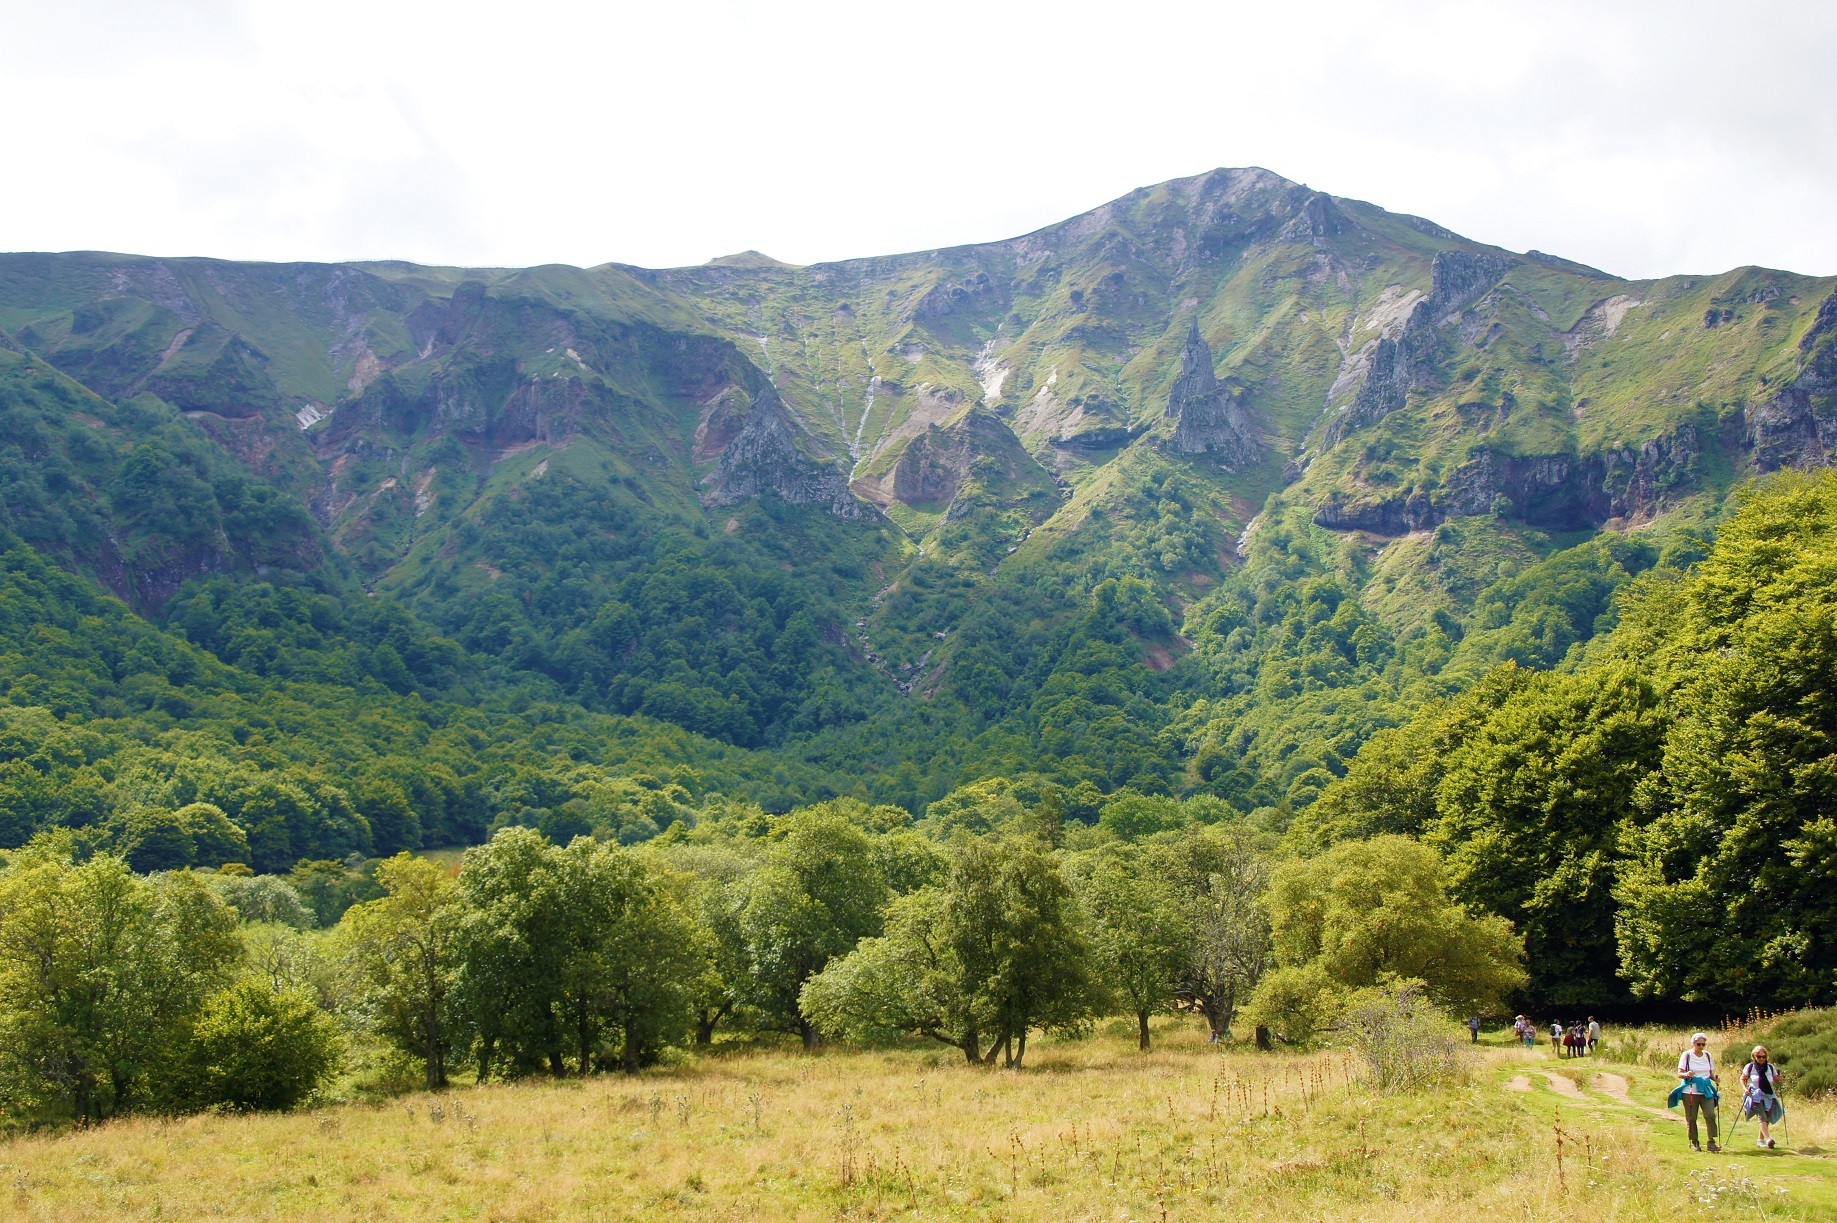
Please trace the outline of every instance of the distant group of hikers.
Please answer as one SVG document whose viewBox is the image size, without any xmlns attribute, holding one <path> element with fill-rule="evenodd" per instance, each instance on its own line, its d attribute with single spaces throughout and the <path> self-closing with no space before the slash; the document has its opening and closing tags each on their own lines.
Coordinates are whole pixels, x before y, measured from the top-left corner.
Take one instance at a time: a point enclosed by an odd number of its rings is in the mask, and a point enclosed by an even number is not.
<svg viewBox="0 0 1837 1223">
<path fill-rule="evenodd" d="M 1564 1057 L 1579 1057 L 1591 1055 L 1600 1041 L 1602 1032 L 1600 1024 L 1592 1014 L 1585 1022 L 1574 1022 L 1566 1025 L 1559 1021 L 1553 1021 L 1549 1029 L 1553 1051 Z M 1524 1015 L 1517 1015 L 1514 1021 L 1513 1028 L 1516 1039 L 1528 1049 L 1534 1047 L 1537 1039 L 1537 1026 Z M 1474 1031 L 1477 1041 L 1477 1027 L 1475 1021 L 1470 1021 L 1470 1031 Z"/>
</svg>

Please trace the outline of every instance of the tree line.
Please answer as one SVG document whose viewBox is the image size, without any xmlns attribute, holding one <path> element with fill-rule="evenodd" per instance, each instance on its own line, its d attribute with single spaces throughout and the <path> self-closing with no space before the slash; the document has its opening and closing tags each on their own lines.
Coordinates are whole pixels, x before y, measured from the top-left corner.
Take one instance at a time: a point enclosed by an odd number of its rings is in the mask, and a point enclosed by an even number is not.
<svg viewBox="0 0 1837 1223">
<path fill-rule="evenodd" d="M 1433 850 L 1399 839 L 1364 858 L 1338 850 L 1326 874 L 1285 865 L 1273 833 L 1191 802 L 1184 822 L 1129 840 L 1107 827 L 1058 824 L 1051 806 L 987 802 L 988 832 L 915 826 L 903 809 L 838 800 L 774 817 L 753 808 L 633 847 L 584 835 L 561 846 L 530 827 L 507 827 L 453 865 L 403 853 L 376 866 L 377 893 L 323 927 L 301 891 L 283 877 L 191 870 L 135 874 L 122 859 L 52 833 L 8 854 L 0 873 L 0 1100 L 13 1126 L 209 1107 L 290 1108 L 368 1064 L 413 1062 L 416 1084 L 439 1089 L 452 1081 L 633 1071 L 731 1039 L 925 1041 L 956 1048 L 968 1064 L 1023 1067 L 1033 1034 L 1079 1035 L 1109 1014 L 1134 1019 L 1145 1049 L 1152 1014 L 1181 1010 L 1225 1040 L 1259 1025 L 1296 1044 L 1319 1038 L 1362 986 L 1415 979 L 1444 1007 L 1495 1006 L 1521 979 L 1518 945 L 1500 919 L 1471 912 L 1449 897 Z M 1394 891 L 1386 907 L 1349 903 L 1376 888 Z M 1312 989 L 1306 1010 L 1293 1004 L 1296 981 Z"/>
</svg>

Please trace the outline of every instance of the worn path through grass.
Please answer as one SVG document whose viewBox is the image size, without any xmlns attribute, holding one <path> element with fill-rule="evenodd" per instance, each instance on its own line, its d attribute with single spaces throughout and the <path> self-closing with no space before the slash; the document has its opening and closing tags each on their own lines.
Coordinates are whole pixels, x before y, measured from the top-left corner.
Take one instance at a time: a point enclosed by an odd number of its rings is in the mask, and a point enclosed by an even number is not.
<svg viewBox="0 0 1837 1223">
<path fill-rule="evenodd" d="M 1681 1110 L 1665 1107 L 1676 1077 L 1652 1066 L 1597 1058 L 1559 1059 L 1541 1050 L 1532 1053 L 1490 1052 L 1490 1075 L 1502 1094 L 1516 1098 L 1549 1122 L 1549 1145 L 1556 1145 L 1559 1127 L 1570 1159 L 1590 1166 L 1591 1149 L 1597 1134 L 1636 1135 L 1642 1140 L 1649 1178 L 1656 1185 L 1668 1186 L 1676 1215 L 1735 1212 L 1779 1217 L 1837 1219 L 1837 1110 L 1831 1103 L 1788 1099 L 1786 1124 L 1774 1130 L 1778 1146 L 1769 1150 L 1755 1146 L 1756 1129 L 1752 1121 L 1738 1121 L 1736 1092 L 1725 1093 L 1720 1116 L 1724 1149 L 1718 1154 L 1690 1152 Z"/>
</svg>

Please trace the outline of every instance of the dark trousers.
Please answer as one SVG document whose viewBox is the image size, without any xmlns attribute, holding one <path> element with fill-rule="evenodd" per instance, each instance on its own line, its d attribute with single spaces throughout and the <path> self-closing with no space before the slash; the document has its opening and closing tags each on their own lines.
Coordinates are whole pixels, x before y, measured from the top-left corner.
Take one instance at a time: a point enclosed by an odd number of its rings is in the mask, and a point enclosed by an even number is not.
<svg viewBox="0 0 1837 1223">
<path fill-rule="evenodd" d="M 1718 1141 L 1718 1126 L 1716 1105 L 1705 1096 L 1694 1094 L 1685 1094 L 1682 1099 L 1688 1130 L 1689 1139 L 1694 1146 L 1699 1143 L 1698 1126 L 1698 1115 L 1701 1110 L 1707 1132 L 1709 1142 L 1713 1144 Z"/>
</svg>

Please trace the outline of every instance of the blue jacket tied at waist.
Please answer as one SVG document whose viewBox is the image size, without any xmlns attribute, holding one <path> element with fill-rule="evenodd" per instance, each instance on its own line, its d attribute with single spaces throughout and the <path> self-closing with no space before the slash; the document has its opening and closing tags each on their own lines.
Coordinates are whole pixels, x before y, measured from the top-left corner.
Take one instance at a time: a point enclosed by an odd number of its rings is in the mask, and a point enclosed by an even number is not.
<svg viewBox="0 0 1837 1223">
<path fill-rule="evenodd" d="M 1668 1096 L 1668 1107 L 1678 1107 L 1689 1088 L 1693 1087 L 1712 1104 L 1719 1103 L 1718 1089 L 1711 1079 L 1701 1076 L 1694 1076 L 1681 1082 Z"/>
</svg>

